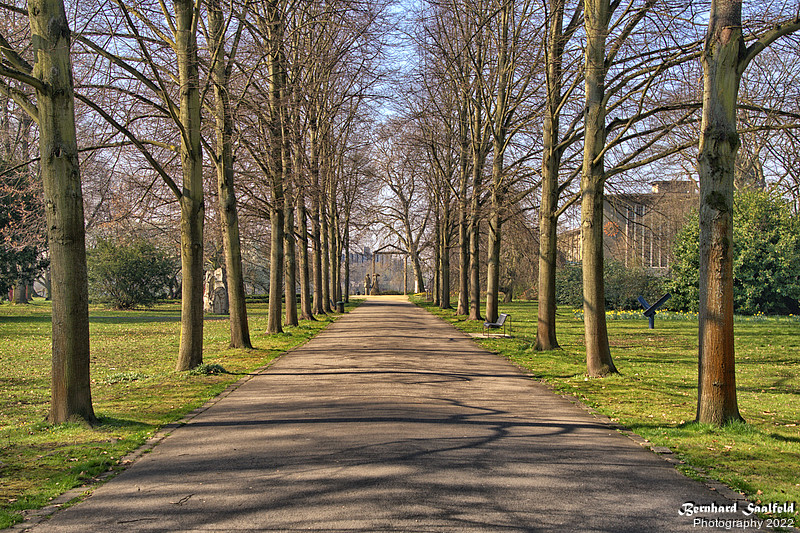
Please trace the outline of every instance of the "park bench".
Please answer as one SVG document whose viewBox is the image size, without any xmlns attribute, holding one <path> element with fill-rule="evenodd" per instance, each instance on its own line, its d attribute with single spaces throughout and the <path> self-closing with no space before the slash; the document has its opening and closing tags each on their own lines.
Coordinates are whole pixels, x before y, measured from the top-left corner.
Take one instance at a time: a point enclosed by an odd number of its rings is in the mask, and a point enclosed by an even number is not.
<svg viewBox="0 0 800 533">
<path fill-rule="evenodd" d="M 503 328 L 503 335 L 506 336 L 506 322 L 509 321 L 509 333 L 510 331 L 510 315 L 505 313 L 501 313 L 498 317 L 497 322 L 492 322 L 484 321 L 484 333 L 487 337 L 490 336 L 490 330 L 495 329 Z"/>
</svg>

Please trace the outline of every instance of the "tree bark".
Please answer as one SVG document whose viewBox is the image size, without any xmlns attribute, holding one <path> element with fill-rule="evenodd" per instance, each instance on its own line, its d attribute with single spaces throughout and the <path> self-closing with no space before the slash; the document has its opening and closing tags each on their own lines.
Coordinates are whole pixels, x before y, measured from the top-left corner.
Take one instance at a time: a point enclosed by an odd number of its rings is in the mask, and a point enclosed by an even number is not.
<svg viewBox="0 0 800 533">
<path fill-rule="evenodd" d="M 480 225 L 478 220 L 473 220 L 470 225 L 470 233 L 469 240 L 470 248 L 469 277 L 470 284 L 469 297 L 470 306 L 468 319 L 477 321 L 482 320 L 480 309 L 480 247 L 479 243 L 480 239 Z"/>
<path fill-rule="evenodd" d="M 350 216 L 349 214 L 345 217 L 344 232 L 344 262 L 345 260 L 344 269 L 343 298 L 344 303 L 350 303 L 349 295 L 351 279 L 350 248 Z"/>
<path fill-rule="evenodd" d="M 463 190 L 463 196 L 459 200 L 458 226 L 459 234 L 459 292 L 456 315 L 467 315 L 469 302 L 469 243 L 468 220 L 467 210 L 466 190 Z"/>
<path fill-rule="evenodd" d="M 481 105 L 476 100 L 472 114 L 472 149 L 473 153 L 472 174 L 472 195 L 470 205 L 469 228 L 469 320 L 482 321 L 480 310 L 480 220 L 479 214 L 480 206 L 480 196 L 482 188 L 482 175 L 485 162 L 485 130 Z"/>
<path fill-rule="evenodd" d="M 736 108 L 740 78 L 739 66 L 743 45 L 741 22 L 741 1 L 715 0 L 712 4 L 712 10 L 703 57 L 704 77 L 703 111 L 698 168 L 700 176 L 700 195 L 699 360 L 697 422 L 720 425 L 742 419 L 738 409 L 735 380 L 735 368 L 733 322 L 733 243 L 732 220 L 734 169 L 739 140 L 736 125 Z"/>
<path fill-rule="evenodd" d="M 287 140 L 285 120 L 285 100 L 286 74 L 283 63 L 283 26 L 282 15 L 277 0 L 270 0 L 267 5 L 269 21 L 269 51 L 267 55 L 267 64 L 269 79 L 269 113 L 270 119 L 269 130 L 270 162 L 272 205 L 270 212 L 271 238 L 269 307 L 267 333 L 274 334 L 283 332 L 281 323 L 284 288 L 284 212 L 285 206 L 284 185 L 287 162 L 285 144 Z"/>
<path fill-rule="evenodd" d="M 513 2 L 507 1 L 502 4 L 499 15 L 500 33 L 498 41 L 497 61 L 498 79 L 494 109 L 492 142 L 493 146 L 491 209 L 489 224 L 487 259 L 487 284 L 486 321 L 496 323 L 499 315 L 499 289 L 500 257 L 502 242 L 502 233 L 503 211 L 505 199 L 504 168 L 504 158 L 507 133 L 508 95 L 510 79 L 513 67 L 509 59 L 509 39 L 510 11 L 513 7 Z"/>
<path fill-rule="evenodd" d="M 451 301 L 450 248 L 450 221 L 452 216 L 449 212 L 450 207 L 449 204 L 444 206 L 444 210 L 441 223 L 441 237 L 439 254 L 440 270 L 440 290 L 441 294 L 439 307 L 442 309 L 452 309 Z"/>
<path fill-rule="evenodd" d="M 186 0 L 175 0 L 175 40 L 180 86 L 180 120 L 182 125 L 181 150 L 183 189 L 180 200 L 181 214 L 182 305 L 180 349 L 176 369 L 180 371 L 188 370 L 201 364 L 203 360 L 203 240 L 204 210 L 201 132 L 201 115 L 196 27 L 195 19 L 197 15 L 194 2 Z"/>
<path fill-rule="evenodd" d="M 271 209 L 270 217 L 271 229 L 270 274 L 269 306 L 267 334 L 283 333 L 281 322 L 282 312 L 282 300 L 284 285 L 284 257 L 283 238 L 284 216 L 282 198 L 278 199 L 274 196 L 281 193 L 281 186 L 277 183 L 273 188 L 273 202 L 277 205 Z"/>
<path fill-rule="evenodd" d="M 297 271 L 294 204 L 292 196 L 291 184 L 287 181 L 287 191 L 285 192 L 284 207 L 284 228 L 285 282 L 285 301 L 286 305 L 285 324 L 288 326 L 295 326 L 299 325 L 297 305 Z"/>
<path fill-rule="evenodd" d="M 302 191 L 298 191 L 297 198 L 297 212 L 300 258 L 300 266 L 299 264 L 301 297 L 300 304 L 300 318 L 304 320 L 315 320 L 312 309 L 311 283 L 310 274 L 308 243 L 308 233 L 307 218 L 304 194 Z"/>
<path fill-rule="evenodd" d="M 434 275 L 432 291 L 433 299 L 433 305 L 438 307 L 441 303 L 441 255 L 440 257 L 442 234 L 441 236 L 440 217 L 440 207 L 437 200 L 433 199 L 436 204 L 434 215 Z M 438 196 L 434 194 L 433 197 Z"/>
<path fill-rule="evenodd" d="M 226 58 L 224 34 L 224 18 L 219 0 L 210 0 L 208 10 L 210 35 L 215 53 L 215 60 L 211 74 L 214 86 L 216 119 L 216 165 L 219 205 L 226 267 L 230 330 L 230 347 L 252 349 L 246 308 L 237 204 L 234 185 L 233 157 L 231 143 L 233 128 L 228 88 L 229 70 Z"/>
<path fill-rule="evenodd" d="M 27 4 L 35 54 L 34 75 L 44 86 L 36 89 L 39 132 L 40 167 L 43 183 L 52 279 L 52 361 L 50 422 L 57 423 L 78 419 L 91 423 L 96 422 L 91 399 L 88 305 L 88 287 L 86 266 L 84 217 L 74 111 L 74 90 L 70 57 L 70 32 L 62 0 L 29 0 Z"/>
<path fill-rule="evenodd" d="M 501 231 L 502 221 L 499 211 L 494 210 L 489 219 L 488 243 L 487 258 L 487 282 L 486 321 L 495 323 L 498 319 L 499 299 L 499 267 L 501 244 Z"/>
<path fill-rule="evenodd" d="M 561 154 L 558 148 L 560 115 L 559 108 L 561 99 L 563 50 L 562 33 L 564 10 L 564 0 L 550 0 L 551 14 L 548 23 L 548 39 L 546 47 L 546 81 L 547 93 L 543 127 L 543 150 L 541 196 L 539 215 L 539 265 L 536 351 L 553 350 L 559 348 L 556 333 L 556 279 L 558 184 Z"/>
<path fill-rule="evenodd" d="M 312 309 L 314 314 L 325 314 L 323 303 L 323 285 L 322 262 L 321 232 L 319 211 L 320 211 L 318 198 L 316 194 L 312 194 L 312 214 L 311 218 L 312 224 L 312 242 L 313 264 L 313 273 L 314 279 Z"/>
<path fill-rule="evenodd" d="M 14 287 L 14 296 L 13 300 L 15 304 L 27 304 L 29 300 L 27 288 L 27 282 L 23 279 L 19 278 Z"/>
<path fill-rule="evenodd" d="M 586 99 L 585 122 L 585 140 L 581 187 L 581 228 L 584 302 L 584 317 L 587 371 L 590 376 L 599 377 L 617 372 L 611 357 L 606 321 L 603 273 L 603 215 L 604 161 L 601 155 L 605 147 L 605 45 L 609 19 L 609 0 L 585 0 L 585 26 L 587 38 L 585 57 L 586 64 L 585 73 Z"/>
<path fill-rule="evenodd" d="M 330 255 L 331 249 L 330 244 L 329 223 L 327 211 L 327 204 L 324 200 L 324 195 L 321 194 L 321 198 L 319 204 L 320 208 L 321 234 L 322 279 L 322 308 L 325 313 L 332 313 L 330 297 L 331 297 L 331 264 Z"/>
</svg>

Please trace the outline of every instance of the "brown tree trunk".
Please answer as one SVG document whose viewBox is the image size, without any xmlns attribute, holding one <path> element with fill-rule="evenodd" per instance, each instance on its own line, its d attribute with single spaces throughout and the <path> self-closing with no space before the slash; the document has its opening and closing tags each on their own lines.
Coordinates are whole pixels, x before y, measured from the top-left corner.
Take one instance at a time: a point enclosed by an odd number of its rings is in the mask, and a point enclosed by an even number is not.
<svg viewBox="0 0 800 533">
<path fill-rule="evenodd" d="M 475 102 L 472 117 L 473 122 L 472 129 L 472 148 L 473 152 L 472 175 L 472 195 L 470 208 L 469 225 L 469 312 L 468 319 L 476 321 L 482 320 L 480 309 L 480 219 L 479 215 L 480 205 L 480 196 L 482 188 L 482 175 L 485 162 L 485 133 L 482 109 L 479 102 Z"/>
<path fill-rule="evenodd" d="M 229 75 L 224 45 L 224 18 L 219 0 L 211 0 L 208 7 L 209 29 L 215 53 L 212 75 L 214 85 L 216 120 L 216 166 L 219 204 L 225 259 L 229 306 L 230 338 L 230 347 L 252 349 L 246 308 L 237 205 L 234 184 L 234 174 L 231 141 L 233 129 L 228 88 Z"/>
<path fill-rule="evenodd" d="M 285 280 L 285 301 L 286 305 L 285 324 L 288 326 L 297 326 L 299 323 L 297 305 L 297 270 L 294 207 L 291 189 L 291 185 L 287 183 L 287 191 L 284 202 L 284 228 Z"/>
<path fill-rule="evenodd" d="M 321 239 L 322 277 L 322 308 L 325 313 L 331 313 L 332 311 L 330 299 L 331 295 L 331 270 L 330 250 L 331 252 L 330 242 L 329 223 L 327 211 L 327 204 L 324 200 L 324 196 L 321 196 L 320 203 Z"/>
<path fill-rule="evenodd" d="M 181 215 L 182 312 L 181 317 L 181 334 L 178 361 L 176 367 L 178 371 L 188 370 L 201 364 L 203 360 L 203 241 L 204 209 L 202 164 L 203 160 L 201 140 L 201 116 L 196 28 L 193 18 L 197 15 L 193 1 L 175 0 L 176 24 L 175 39 L 180 87 L 180 120 L 182 125 L 181 146 L 181 156 L 183 180 L 183 191 L 180 199 Z"/>
<path fill-rule="evenodd" d="M 543 152 L 539 236 L 539 255 L 537 324 L 536 351 L 553 350 L 559 348 L 556 333 L 556 275 L 557 241 L 558 179 L 560 165 L 561 153 L 558 148 L 560 113 L 558 109 L 561 101 L 562 79 L 562 62 L 563 52 L 562 31 L 564 11 L 564 0 L 550 0 L 551 14 L 548 23 L 548 39 L 546 51 L 546 72 L 547 104 L 544 116 L 543 133 Z"/>
<path fill-rule="evenodd" d="M 313 314 L 324 314 L 323 295 L 322 254 L 321 224 L 320 217 L 321 209 L 320 204 L 321 188 L 320 177 L 320 152 L 318 115 L 312 105 L 309 111 L 310 115 L 309 120 L 310 154 L 311 196 L 311 212 L 313 268 L 313 297 L 312 308 Z"/>
<path fill-rule="evenodd" d="M 440 309 L 451 309 L 451 275 L 450 270 L 451 266 L 450 259 L 450 223 L 452 215 L 449 211 L 451 203 L 447 203 L 444 208 L 441 224 L 441 237 L 439 255 L 441 275 L 440 283 L 441 287 Z"/>
<path fill-rule="evenodd" d="M 270 0 L 267 7 L 269 19 L 270 42 L 267 63 L 270 84 L 269 95 L 270 174 L 272 199 L 272 206 L 270 212 L 271 237 L 270 260 L 270 283 L 267 334 L 282 333 L 282 299 L 284 292 L 284 210 L 285 206 L 284 183 L 286 174 L 285 125 L 285 98 L 286 74 L 283 63 L 283 27 L 282 14 L 276 0 Z"/>
<path fill-rule="evenodd" d="M 467 203 L 465 198 L 460 199 L 458 227 L 459 231 L 459 275 L 458 279 L 459 291 L 456 314 L 459 315 L 467 315 L 469 302 L 469 235 L 468 228 Z M 463 195 L 466 196 L 466 190 Z"/>
<path fill-rule="evenodd" d="M 351 279 L 350 248 L 350 216 L 349 214 L 345 217 L 344 232 L 344 262 L 345 260 L 344 269 L 343 298 L 344 303 L 350 303 L 349 295 Z"/>
<path fill-rule="evenodd" d="M 587 39 L 585 55 L 586 62 L 585 75 L 586 81 L 585 142 L 581 186 L 581 226 L 584 304 L 584 317 L 587 371 L 590 376 L 599 377 L 617 372 L 611 357 L 606 321 L 603 273 L 603 213 L 604 163 L 601 155 L 605 147 L 605 45 L 609 19 L 609 0 L 586 0 L 585 5 L 585 24 Z"/>
<path fill-rule="evenodd" d="M 740 78 L 740 54 L 743 48 L 741 21 L 742 2 L 715 0 L 712 4 L 712 10 L 703 58 L 704 74 L 704 96 L 699 158 L 700 194 L 699 355 L 697 422 L 720 425 L 742 419 L 738 409 L 735 379 L 733 308 L 733 245 L 732 218 L 734 167 L 739 141 L 736 125 L 736 108 Z"/>
<path fill-rule="evenodd" d="M 40 166 L 43 183 L 52 279 L 52 360 L 50 421 L 56 424 L 79 418 L 93 424 L 96 420 L 92 405 L 89 369 L 90 363 L 88 307 L 88 287 L 86 266 L 84 217 L 74 113 L 74 92 L 70 54 L 70 32 L 62 0 L 28 0 L 30 26 L 36 48 L 33 75 L 44 84 L 45 91 L 36 90 L 39 131 Z"/>
<path fill-rule="evenodd" d="M 335 199 L 336 195 L 336 188 L 334 183 L 335 177 L 332 173 L 328 202 L 329 223 L 330 271 L 330 300 L 332 305 L 341 300 L 341 242 L 339 236 L 339 218 Z"/>
<path fill-rule="evenodd" d="M 442 237 L 440 223 L 439 206 L 435 199 L 436 204 L 434 218 L 434 275 L 432 291 L 433 299 L 433 305 L 439 307 L 441 302 L 441 258 L 440 254 L 441 250 L 441 241 Z"/>
<path fill-rule="evenodd" d="M 27 287 L 27 283 L 22 279 L 18 279 L 14 287 L 14 298 L 13 300 L 15 304 L 27 304 L 29 301 Z"/>
<path fill-rule="evenodd" d="M 459 243 L 459 273 L 458 284 L 459 292 L 456 315 L 467 315 L 469 302 L 469 244 L 468 221 L 468 209 L 467 192 L 469 176 L 470 124 L 469 115 L 470 97 L 468 88 L 462 88 L 459 112 L 459 180 L 458 203 L 459 208 L 458 219 Z"/>
<path fill-rule="evenodd" d="M 499 210 L 493 209 L 493 212 L 489 219 L 488 245 L 487 256 L 487 282 L 486 321 L 493 323 L 497 321 L 499 314 L 499 266 L 501 246 L 501 230 L 502 222 Z"/>
<path fill-rule="evenodd" d="M 281 322 L 282 314 L 282 298 L 284 290 L 284 257 L 283 240 L 284 215 L 282 203 L 283 199 L 275 196 L 280 193 L 280 185 L 273 185 L 273 201 L 276 205 L 271 211 L 270 215 L 271 229 L 270 274 L 269 306 L 267 334 L 283 333 Z"/>
<path fill-rule="evenodd" d="M 500 258 L 502 242 L 501 228 L 505 198 L 504 171 L 504 155 L 507 136 L 509 79 L 513 72 L 513 66 L 509 59 L 509 28 L 511 21 L 511 9 L 514 2 L 503 2 L 499 15 L 500 33 L 498 41 L 497 61 L 498 79 L 496 93 L 496 103 L 494 107 L 492 183 L 491 204 L 491 215 L 489 219 L 489 232 L 487 256 L 487 284 L 486 321 L 496 323 L 499 315 L 499 288 Z"/>
<path fill-rule="evenodd" d="M 298 191 L 297 200 L 297 213 L 300 256 L 300 266 L 299 264 L 301 297 L 300 304 L 300 318 L 306 320 L 315 320 L 312 309 L 311 285 L 308 244 L 308 235 L 307 218 L 304 195 L 303 191 Z"/>
<path fill-rule="evenodd" d="M 417 293 L 425 292 L 425 286 L 422 269 L 421 263 L 417 249 L 415 245 L 412 249 L 413 250 L 411 256 L 412 261 L 412 265 L 414 272 L 414 292 Z"/>
<path fill-rule="evenodd" d="M 311 217 L 312 227 L 313 276 L 314 276 L 313 296 L 312 309 L 314 314 L 324 314 L 323 299 L 322 249 L 321 243 L 320 212 L 318 196 L 315 191 L 312 195 L 312 213 Z"/>
<path fill-rule="evenodd" d="M 482 320 L 480 309 L 480 248 L 479 244 L 480 238 L 480 225 L 478 219 L 471 222 L 470 231 L 470 249 L 469 278 L 470 284 L 469 297 L 470 306 L 468 319 L 477 321 Z"/>
</svg>

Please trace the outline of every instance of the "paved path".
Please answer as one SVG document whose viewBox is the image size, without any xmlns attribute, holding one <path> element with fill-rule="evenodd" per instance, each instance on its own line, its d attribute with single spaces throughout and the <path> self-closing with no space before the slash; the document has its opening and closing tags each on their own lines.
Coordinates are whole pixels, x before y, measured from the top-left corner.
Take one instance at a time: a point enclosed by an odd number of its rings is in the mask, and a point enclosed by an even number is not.
<svg viewBox="0 0 800 533">
<path fill-rule="evenodd" d="M 704 486 L 680 475 L 671 465 L 581 409 L 523 376 L 514 366 L 482 349 L 444 322 L 398 298 L 377 297 L 337 321 L 314 340 L 287 355 L 179 429 L 84 502 L 60 512 L 32 530 L 37 532 L 154 531 L 494 531 L 625 531 L 706 531 L 678 512 L 684 502 L 723 504 L 725 500 Z"/>
</svg>

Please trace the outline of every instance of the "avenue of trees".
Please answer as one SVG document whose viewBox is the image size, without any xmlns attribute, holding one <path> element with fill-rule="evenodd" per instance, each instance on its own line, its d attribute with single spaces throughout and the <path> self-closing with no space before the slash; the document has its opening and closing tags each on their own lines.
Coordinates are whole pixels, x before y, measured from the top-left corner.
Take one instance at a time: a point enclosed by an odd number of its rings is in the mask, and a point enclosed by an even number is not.
<svg viewBox="0 0 800 533">
<path fill-rule="evenodd" d="M 349 294 L 349 255 L 359 237 L 368 245 L 380 240 L 408 258 L 415 291 L 432 290 L 436 304 L 477 320 L 497 321 L 501 294 L 508 298 L 520 284 L 535 285 L 538 304 L 537 350 L 557 349 L 556 313 L 557 231 L 569 225 L 568 213 L 579 208 L 587 374 L 597 378 L 616 372 L 605 323 L 603 208 L 607 190 L 639 190 L 656 176 L 697 180 L 700 187 L 698 230 L 699 390 L 697 421 L 721 424 L 738 419 L 733 352 L 733 190 L 772 184 L 795 206 L 800 206 L 797 169 L 797 64 L 800 12 L 796 3 L 712 0 L 710 7 L 668 0 L 423 0 L 412 4 L 378 0 L 211 0 L 158 2 L 31 0 L 0 4 L 0 97 L 4 100 L 2 161 L 3 279 L 26 284 L 42 260 L 49 262 L 53 305 L 53 372 L 51 421 L 94 420 L 90 393 L 86 235 L 95 243 L 128 232 L 153 234 L 179 250 L 182 316 L 177 370 L 196 368 L 203 360 L 203 274 L 209 262 L 225 267 L 230 305 L 231 347 L 252 348 L 245 304 L 245 272 L 255 258 L 268 265 L 269 334 L 328 311 Z M 391 54 L 402 43 L 402 58 Z"/>
</svg>

